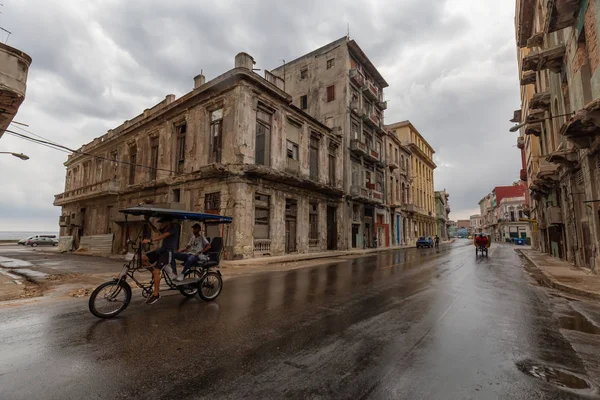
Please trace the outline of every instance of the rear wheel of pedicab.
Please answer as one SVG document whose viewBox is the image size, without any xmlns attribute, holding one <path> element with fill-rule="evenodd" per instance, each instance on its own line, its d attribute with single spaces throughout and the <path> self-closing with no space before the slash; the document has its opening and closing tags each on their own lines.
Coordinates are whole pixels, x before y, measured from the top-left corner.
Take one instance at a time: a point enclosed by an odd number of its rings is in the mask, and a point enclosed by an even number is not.
<svg viewBox="0 0 600 400">
<path fill-rule="evenodd" d="M 199 288 L 198 282 L 197 282 L 186 285 L 177 286 L 181 294 L 187 297 L 191 297 L 195 296 L 198 292 Z M 199 279 L 203 276 L 199 271 L 195 270 L 191 270 L 186 272 L 183 279 L 194 278 Z"/>
<path fill-rule="evenodd" d="M 89 309 L 92 314 L 99 318 L 111 318 L 117 315 L 125 309 L 131 301 L 132 293 L 131 288 L 128 283 L 121 281 L 111 281 L 102 284 L 95 289 L 91 295 L 89 301 Z"/>
<path fill-rule="evenodd" d="M 199 283 L 199 290 L 198 295 L 205 301 L 211 301 L 217 298 L 222 290 L 223 282 L 220 274 L 214 271 L 210 271 L 205 275 Z"/>
</svg>

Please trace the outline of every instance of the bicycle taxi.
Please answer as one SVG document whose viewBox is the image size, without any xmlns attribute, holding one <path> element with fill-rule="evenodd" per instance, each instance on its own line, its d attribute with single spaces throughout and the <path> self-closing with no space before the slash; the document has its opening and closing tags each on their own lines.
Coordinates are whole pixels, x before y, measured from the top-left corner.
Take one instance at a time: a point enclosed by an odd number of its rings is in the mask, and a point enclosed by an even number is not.
<svg viewBox="0 0 600 400">
<path fill-rule="evenodd" d="M 223 284 L 221 273 L 218 269 L 223 247 L 223 239 L 225 227 L 232 222 L 232 218 L 220 215 L 140 206 L 120 210 L 125 216 L 125 224 L 127 228 L 127 216 L 144 216 L 144 227 L 139 231 L 134 240 L 129 239 L 129 229 L 127 229 L 127 243 L 133 251 L 127 254 L 124 265 L 116 278 L 100 285 L 94 290 L 89 299 L 89 311 L 98 318 L 109 318 L 114 317 L 126 309 L 131 300 L 132 290 L 128 280 L 132 282 L 141 289 L 142 297 L 147 298 L 152 295 L 153 278 L 147 283 L 139 277 L 140 273 L 148 272 L 148 268 L 142 265 L 142 256 L 145 251 L 142 241 L 143 232 L 149 231 L 149 218 L 169 218 L 175 221 L 194 221 L 203 223 L 207 225 L 221 225 L 221 236 L 212 238 L 210 252 L 207 253 L 208 261 L 195 263 L 185 274 L 183 282 L 175 281 L 162 269 L 161 274 L 162 280 L 170 290 L 177 290 L 186 297 L 194 297 L 197 293 L 202 300 L 209 301 L 216 299 L 222 290 Z"/>
</svg>

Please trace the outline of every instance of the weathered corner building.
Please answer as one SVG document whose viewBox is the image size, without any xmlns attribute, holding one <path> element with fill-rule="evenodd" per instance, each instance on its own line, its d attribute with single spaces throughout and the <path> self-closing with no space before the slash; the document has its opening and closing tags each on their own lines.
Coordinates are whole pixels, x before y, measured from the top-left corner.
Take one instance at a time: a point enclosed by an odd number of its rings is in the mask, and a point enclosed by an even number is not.
<svg viewBox="0 0 600 400">
<path fill-rule="evenodd" d="M 29 68 L 32 61 L 30 56 L 19 50 L 0 43 L 0 138 L 9 126 L 25 98 L 27 77 Z"/>
<path fill-rule="evenodd" d="M 445 189 L 441 191 L 435 191 L 436 220 L 436 233 L 441 240 L 448 240 L 449 236 L 449 214 L 451 210 L 449 200 L 449 194 Z"/>
<path fill-rule="evenodd" d="M 125 249 L 126 234 L 123 217 L 118 210 L 141 203 L 218 213 L 234 217 L 225 246 L 226 257 L 236 259 L 253 257 L 258 255 L 343 249 L 348 247 L 348 217 L 343 195 L 345 191 L 344 170 L 347 165 L 339 131 L 334 131 L 294 105 L 295 98 L 285 91 L 283 80 L 266 71 L 264 79 L 252 71 L 254 61 L 250 55 L 242 52 L 235 57 L 235 68 L 207 82 L 202 75 L 195 77 L 193 90 L 179 99 L 170 94 L 160 103 L 82 147 L 67 159 L 65 192 L 55 196 L 55 205 L 62 207 L 61 236 L 72 236 L 76 245 L 97 235 L 114 235 L 112 250 L 117 253 Z M 129 227 L 130 233 L 136 233 L 142 225 L 138 220 Z M 186 224 L 180 243 L 190 234 Z M 208 230 L 207 235 L 214 238 L 221 232 Z M 340 87 L 336 93 L 341 96 L 344 89 Z"/>
<path fill-rule="evenodd" d="M 525 217 L 526 202 L 525 193 L 525 188 L 522 184 L 518 183 L 511 186 L 497 186 L 479 202 L 481 215 L 471 216 L 471 224 L 473 227 L 473 219 L 481 221 L 475 233 L 482 232 L 490 235 L 494 241 L 503 242 L 508 239 L 519 238 L 525 239 L 531 242 L 531 233 L 528 224 L 519 220 Z"/>
<path fill-rule="evenodd" d="M 533 247 L 554 256 L 597 271 L 600 264 L 598 253 L 600 246 L 600 107 L 600 49 L 599 45 L 600 3 L 586 0 L 517 0 L 515 21 L 517 52 L 521 90 L 521 108 L 514 112 L 512 121 L 523 124 L 516 144 L 522 152 L 521 178 L 527 185 L 526 201 L 530 204 L 524 210 L 532 222 Z"/>
</svg>

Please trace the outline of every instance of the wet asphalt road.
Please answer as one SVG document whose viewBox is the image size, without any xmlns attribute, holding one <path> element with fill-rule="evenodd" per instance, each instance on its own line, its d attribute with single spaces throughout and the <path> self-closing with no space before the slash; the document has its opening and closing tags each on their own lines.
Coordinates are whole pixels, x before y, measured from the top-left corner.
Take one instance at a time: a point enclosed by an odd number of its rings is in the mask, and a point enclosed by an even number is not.
<svg viewBox="0 0 600 400">
<path fill-rule="evenodd" d="M 557 302 L 527 274 L 512 246 L 493 246 L 487 259 L 475 257 L 473 246 L 460 242 L 441 249 L 400 250 L 309 268 L 240 277 L 228 280 L 220 297 L 213 303 L 204 303 L 197 297 L 188 300 L 171 290 L 154 306 L 145 306 L 138 291 L 128 309 L 114 320 L 98 320 L 87 311 L 87 300 L 40 300 L 25 305 L 0 307 L 0 399 L 97 399 L 130 398 L 165 399 L 185 398 L 396 399 L 534 399 L 597 398 L 596 379 L 585 368 L 591 361 L 579 355 L 559 327 L 553 312 Z M 536 378 L 546 365 L 573 373 L 563 380 L 581 389 L 568 390 Z M 600 314 L 595 305 L 585 305 L 590 312 Z M 572 307 L 564 298 L 560 306 Z"/>
</svg>

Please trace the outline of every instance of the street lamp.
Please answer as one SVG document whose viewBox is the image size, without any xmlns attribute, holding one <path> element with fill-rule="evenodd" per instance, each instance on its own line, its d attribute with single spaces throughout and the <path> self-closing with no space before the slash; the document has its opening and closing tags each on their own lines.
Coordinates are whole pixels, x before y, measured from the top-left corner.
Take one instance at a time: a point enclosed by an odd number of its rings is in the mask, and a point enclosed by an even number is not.
<svg viewBox="0 0 600 400">
<path fill-rule="evenodd" d="M 523 123 L 518 124 L 514 126 L 509 129 L 510 132 L 515 132 L 519 130 L 519 129 L 527 124 L 527 122 L 523 122 Z"/>
<path fill-rule="evenodd" d="M 9 154 L 13 156 L 21 159 L 22 160 L 28 160 L 29 158 L 28 156 L 23 154 L 23 153 L 5 152 L 0 152 L 0 154 Z"/>
</svg>

